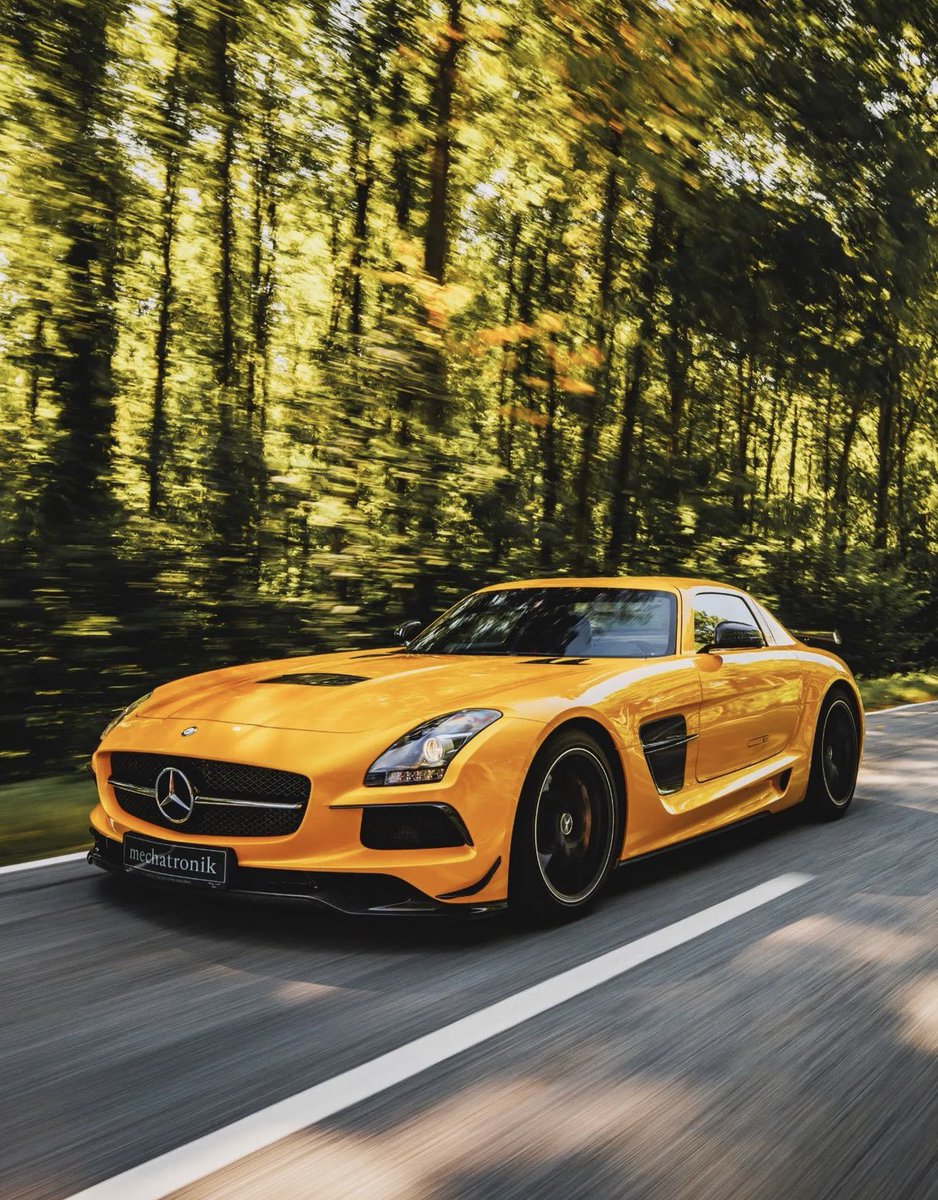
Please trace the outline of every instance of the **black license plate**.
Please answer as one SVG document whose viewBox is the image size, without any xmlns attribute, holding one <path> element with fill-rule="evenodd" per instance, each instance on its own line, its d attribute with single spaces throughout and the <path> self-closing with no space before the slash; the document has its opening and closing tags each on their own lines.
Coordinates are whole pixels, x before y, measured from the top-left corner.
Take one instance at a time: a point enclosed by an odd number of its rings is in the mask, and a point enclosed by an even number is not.
<svg viewBox="0 0 938 1200">
<path fill-rule="evenodd" d="M 223 887 L 227 884 L 229 851 L 224 848 L 188 845 L 150 839 L 127 833 L 123 840 L 123 864 L 126 869 L 156 877 L 192 884 L 202 884 L 215 887 Z"/>
</svg>

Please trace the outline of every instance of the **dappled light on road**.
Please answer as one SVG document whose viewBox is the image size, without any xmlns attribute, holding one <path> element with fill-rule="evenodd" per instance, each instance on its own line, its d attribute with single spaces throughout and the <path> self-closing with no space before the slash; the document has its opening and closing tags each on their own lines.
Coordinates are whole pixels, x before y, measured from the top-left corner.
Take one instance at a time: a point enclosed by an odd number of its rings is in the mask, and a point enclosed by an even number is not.
<svg viewBox="0 0 938 1200">
<path fill-rule="evenodd" d="M 938 972 L 923 976 L 911 983 L 902 995 L 898 1009 L 902 1024 L 901 1031 L 903 1039 L 912 1047 L 938 1056 Z"/>
<path fill-rule="evenodd" d="M 534 1195 L 543 1179 L 564 1180 L 570 1195 L 585 1196 L 588 1186 L 605 1195 L 630 1175 L 646 1175 L 671 1156 L 667 1147 L 698 1123 L 707 1107 L 706 1096 L 684 1086 L 642 1077 L 616 1084 L 603 1079 L 602 1047 L 590 1045 L 587 1033 L 582 1059 L 558 1063 L 559 1072 L 586 1069 L 594 1078 L 588 1091 L 574 1098 L 568 1086 L 547 1077 L 547 1072 L 506 1076 L 495 1070 L 484 1083 L 468 1084 L 430 1109 L 423 1107 L 399 1123 L 388 1125 L 379 1118 L 372 1129 L 314 1129 L 175 1195 L 177 1200 L 205 1200 L 223 1195 L 227 1200 L 269 1200 L 288 1195 L 294 1200 L 370 1200 L 430 1200 L 490 1194 L 521 1199 L 525 1180 Z M 673 1182 L 683 1193 L 691 1189 L 696 1169 L 691 1161 L 674 1168 Z M 731 1194 L 737 1189 L 739 1167 L 727 1160 L 714 1171 Z"/>
</svg>

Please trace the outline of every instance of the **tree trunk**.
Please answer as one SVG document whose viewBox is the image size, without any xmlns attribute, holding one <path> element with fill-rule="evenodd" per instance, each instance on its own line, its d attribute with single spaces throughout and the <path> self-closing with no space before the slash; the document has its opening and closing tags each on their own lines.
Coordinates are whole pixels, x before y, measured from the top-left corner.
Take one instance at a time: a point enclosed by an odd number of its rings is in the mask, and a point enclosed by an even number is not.
<svg viewBox="0 0 938 1200">
<path fill-rule="evenodd" d="M 534 344 L 531 337 L 525 332 L 517 341 L 513 350 L 514 364 L 511 392 L 512 400 L 506 417 L 503 439 L 504 449 L 502 462 L 510 472 L 513 468 L 515 435 L 516 431 L 515 402 L 526 408 L 531 406 L 531 387 L 529 382 L 534 373 Z M 529 244 L 522 248 L 520 256 L 520 278 L 517 282 L 517 319 L 523 326 L 530 326 L 534 318 L 535 247 Z"/>
<path fill-rule="evenodd" d="M 668 454 L 673 467 L 681 457 L 682 438 L 681 433 L 685 418 L 687 402 L 687 382 L 691 359 L 690 338 L 687 328 L 681 325 L 678 314 L 672 311 L 671 330 L 672 345 L 667 355 L 668 393 Z"/>
<path fill-rule="evenodd" d="M 900 382 L 895 345 L 890 345 L 884 375 L 878 398 L 877 435 L 877 471 L 873 547 L 882 550 L 887 548 L 889 540 L 889 528 L 892 511 L 891 492 L 894 477 L 896 432 L 896 417 Z"/>
<path fill-rule="evenodd" d="M 663 341 L 662 349 L 668 386 L 667 419 L 667 438 L 668 454 L 672 472 L 682 457 L 682 429 L 685 421 L 687 404 L 687 382 L 693 355 L 687 311 L 688 298 L 684 264 L 685 254 L 685 233 L 679 228 L 674 231 L 672 261 L 666 276 L 670 297 L 668 308 L 668 335 Z"/>
<path fill-rule="evenodd" d="M 770 497 L 772 480 L 777 450 L 778 428 L 780 417 L 783 421 L 787 405 L 780 406 L 780 385 L 776 377 L 776 384 L 772 392 L 772 397 L 766 441 L 766 447 L 765 468 L 763 486 L 763 502 L 766 507 Z M 765 524 L 765 514 L 763 514 L 763 524 Z"/>
<path fill-rule="evenodd" d="M 222 139 L 222 157 L 220 167 L 219 249 L 218 304 L 220 338 L 218 368 L 218 381 L 226 389 L 237 383 L 237 362 L 236 329 L 234 310 L 236 285 L 235 278 L 234 168 L 238 128 L 238 119 L 234 49 L 238 34 L 237 26 L 238 0 L 219 0 L 216 34 L 216 81 Z"/>
<path fill-rule="evenodd" d="M 33 425 L 37 413 L 43 378 L 47 367 L 48 354 L 45 342 L 45 329 L 47 314 L 45 302 L 40 302 L 36 313 L 29 360 L 29 388 L 27 406 L 29 425 Z"/>
<path fill-rule="evenodd" d="M 351 286 L 349 329 L 355 352 L 359 350 L 359 340 L 363 331 L 363 312 L 364 296 L 363 273 L 364 255 L 368 240 L 369 205 L 373 179 L 371 158 L 370 135 L 366 132 L 361 140 L 357 142 L 353 150 L 355 180 L 354 217 L 350 260 Z"/>
<path fill-rule="evenodd" d="M 52 539 L 76 521 L 90 522 L 107 514 L 113 502 L 108 484 L 113 450 L 114 399 L 113 358 L 116 342 L 117 182 L 113 147 L 105 145 L 101 125 L 108 66 L 108 18 L 118 14 L 118 5 L 76 4 L 60 0 L 48 5 L 49 27 L 58 32 L 61 41 L 51 54 L 47 45 L 29 40 L 29 54 L 45 48 L 35 63 L 38 76 L 49 79 L 49 92 L 57 106 L 59 123 L 51 144 L 55 178 L 64 206 L 59 228 L 67 291 L 54 308 L 57 349 L 50 382 L 59 405 L 59 436 L 54 447 L 55 463 L 46 471 L 42 499 L 44 533 Z"/>
<path fill-rule="evenodd" d="M 625 390 L 616 461 L 610 516 L 610 532 L 605 555 L 605 572 L 613 576 L 619 572 L 626 540 L 626 528 L 630 507 L 636 425 L 643 386 L 647 352 L 644 340 L 641 336 L 635 349 Z"/>
<path fill-rule="evenodd" d="M 499 383 L 497 405 L 497 424 L 496 447 L 501 465 L 510 471 L 511 463 L 511 443 L 513 439 L 513 423 L 510 413 L 506 412 L 508 384 L 510 375 L 509 366 L 512 354 L 511 344 L 506 340 L 503 346 L 499 371 Z M 521 215 L 516 213 L 512 216 L 508 232 L 505 299 L 502 316 L 503 324 L 507 328 L 510 324 L 515 311 L 517 291 L 516 280 L 516 265 L 522 225 Z"/>
<path fill-rule="evenodd" d="M 173 62 L 168 83 L 165 124 L 162 133 L 167 145 L 161 212 L 160 258 L 161 268 L 155 360 L 156 373 L 151 424 L 149 434 L 147 464 L 148 492 L 148 509 L 150 516 L 157 516 L 162 506 L 161 472 L 166 428 L 165 401 L 168 367 L 170 329 L 174 296 L 172 260 L 177 228 L 177 212 L 181 151 L 186 139 L 184 105 L 182 93 L 182 17 L 177 6 L 173 12 L 176 28 Z"/>
<path fill-rule="evenodd" d="M 938 336 L 933 334 L 923 355 L 920 375 L 917 386 L 911 391 L 906 404 L 905 391 L 900 379 L 899 392 L 901 404 L 897 424 L 896 455 L 896 499 L 898 542 L 901 555 L 905 558 L 909 549 L 909 534 L 912 524 L 906 511 L 906 469 L 909 443 L 917 424 L 926 389 L 931 376 Z"/>
<path fill-rule="evenodd" d="M 389 0 L 384 17 L 387 48 L 393 59 L 387 90 L 387 100 L 391 139 L 391 178 L 393 182 L 393 202 L 397 229 L 403 233 L 409 233 L 414 199 L 414 189 L 411 157 L 406 147 L 406 133 L 408 125 L 410 105 L 405 74 L 402 68 L 402 57 L 399 51 L 405 36 L 398 0 Z"/>
<path fill-rule="evenodd" d="M 822 439 L 822 516 L 821 541 L 826 546 L 829 540 L 831 511 L 832 465 L 831 433 L 833 409 L 832 390 L 829 383 L 825 400 Z"/>
<path fill-rule="evenodd" d="M 441 285 L 444 281 L 449 247 L 449 180 L 452 158 L 452 126 L 453 104 L 456 86 L 458 53 L 464 37 L 462 26 L 462 0 L 447 0 L 448 27 L 441 31 L 442 49 L 438 56 L 432 101 L 435 122 L 429 171 L 429 195 L 424 244 L 424 271 Z"/>
<path fill-rule="evenodd" d="M 615 265 L 615 230 L 620 208 L 619 159 L 621 148 L 621 132 L 610 130 L 608 150 L 609 159 L 605 182 L 600 243 L 599 277 L 594 340 L 600 359 L 593 392 L 584 399 L 579 463 L 576 476 L 572 551 L 575 570 L 584 571 L 592 557 L 592 536 L 594 525 L 591 499 L 595 452 L 598 441 L 600 424 L 608 407 L 613 343 L 612 288 Z"/>
<path fill-rule="evenodd" d="M 745 356 L 740 354 L 737 363 L 737 407 L 736 422 L 737 430 L 735 470 L 736 478 L 733 494 L 734 513 L 741 526 L 745 520 L 747 511 L 746 494 L 752 421 L 754 416 L 756 392 L 755 385 L 755 366 L 753 354 Z M 748 522 L 751 528 L 751 509 Z"/>
<path fill-rule="evenodd" d="M 275 159 L 278 151 L 274 120 L 275 103 L 272 80 L 268 79 L 265 88 L 265 107 L 261 125 L 260 148 L 255 166 L 251 272 L 250 284 L 252 344 L 249 358 L 246 391 L 246 407 L 250 418 L 257 412 L 259 428 L 263 431 L 266 423 L 266 402 L 270 332 L 270 316 L 273 297 L 278 209 L 277 194 L 273 179 Z"/>
<path fill-rule="evenodd" d="M 624 392 L 610 514 L 610 532 L 605 553 L 605 570 L 612 575 L 619 571 L 626 542 L 634 541 L 634 524 L 629 522 L 629 511 L 635 453 L 635 430 L 644 387 L 649 351 L 655 332 L 654 307 L 659 288 L 665 244 L 670 218 L 657 191 L 653 203 L 652 217 L 647 254 L 639 290 L 639 332 Z"/>
<path fill-rule="evenodd" d="M 838 550 L 841 555 L 845 552 L 847 543 L 848 486 L 850 457 L 863 405 L 862 397 L 854 397 L 849 409 L 841 437 L 841 446 L 834 477 L 832 506 L 838 530 Z"/>
<path fill-rule="evenodd" d="M 788 505 L 788 519 L 785 523 L 785 546 L 789 564 L 789 571 L 792 571 L 791 558 L 793 552 L 795 528 L 795 504 L 798 448 L 800 425 L 800 407 L 796 399 L 792 415 L 786 493 Z"/>
<path fill-rule="evenodd" d="M 542 501 L 538 540 L 540 567 L 546 571 L 553 567 L 557 533 L 557 518 L 561 486 L 561 468 L 557 432 L 557 415 L 559 404 L 557 381 L 557 363 L 558 345 L 556 332 L 550 331 L 545 348 L 547 390 L 545 421 L 541 442 L 542 462 Z M 566 210 L 558 205 L 551 205 L 550 227 L 544 239 L 541 264 L 542 298 L 544 308 L 553 309 L 555 297 L 555 280 L 551 270 L 551 251 L 559 247 L 566 222 Z"/>
<path fill-rule="evenodd" d="M 549 336 L 547 374 L 546 419 L 542 441 L 543 479 L 542 508 L 539 535 L 539 560 L 541 568 L 547 570 L 553 566 L 557 515 L 560 487 L 560 467 L 557 449 L 557 435 L 556 422 L 558 403 L 555 362 L 557 347 L 555 334 Z"/>
<path fill-rule="evenodd" d="M 386 23 L 381 23 L 372 41 L 365 30 L 356 25 L 352 38 L 352 68 L 355 73 L 349 168 L 353 183 L 353 216 L 349 258 L 349 312 L 348 329 L 353 355 L 360 352 L 360 340 L 364 330 L 365 283 L 363 275 L 369 236 L 370 207 L 374 176 L 372 157 L 372 142 L 376 99 L 380 86 L 385 58 L 388 52 L 391 32 Z M 385 14 L 385 20 L 396 18 L 393 10 Z"/>
<path fill-rule="evenodd" d="M 430 149 L 428 202 L 424 232 L 424 273 L 440 285 L 444 284 L 449 250 L 450 176 L 453 154 L 453 114 L 460 46 L 464 39 L 461 22 L 461 0 L 447 0 L 447 25 L 440 30 L 431 100 L 433 131 Z M 431 430 L 442 430 L 448 417 L 446 368 L 437 333 L 423 313 L 416 318 L 429 327 L 416 335 L 410 347 L 412 374 L 421 377 L 418 387 L 410 381 L 398 392 L 398 406 L 403 416 L 402 435 L 409 435 L 408 414 L 422 410 L 425 423 Z M 433 536 L 431 510 L 437 507 L 435 479 L 443 471 L 438 451 L 428 446 L 426 468 L 428 479 L 417 505 L 419 523 L 428 538 Z"/>
</svg>

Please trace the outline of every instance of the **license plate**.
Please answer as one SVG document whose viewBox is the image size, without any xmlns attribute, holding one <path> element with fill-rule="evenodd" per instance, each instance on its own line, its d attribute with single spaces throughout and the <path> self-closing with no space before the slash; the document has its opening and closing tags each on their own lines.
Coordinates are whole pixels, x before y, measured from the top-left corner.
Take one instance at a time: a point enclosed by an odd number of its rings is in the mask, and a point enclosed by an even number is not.
<svg viewBox="0 0 938 1200">
<path fill-rule="evenodd" d="M 128 833 L 123 838 L 123 864 L 126 869 L 165 879 L 221 887 L 226 886 L 229 851 L 223 848 L 186 845 L 149 839 Z"/>
</svg>

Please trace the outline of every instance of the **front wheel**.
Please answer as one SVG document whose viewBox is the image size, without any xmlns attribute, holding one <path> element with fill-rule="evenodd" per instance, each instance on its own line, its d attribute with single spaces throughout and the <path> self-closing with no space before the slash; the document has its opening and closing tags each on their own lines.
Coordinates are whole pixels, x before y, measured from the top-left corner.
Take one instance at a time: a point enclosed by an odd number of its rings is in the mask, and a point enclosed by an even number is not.
<svg viewBox="0 0 938 1200">
<path fill-rule="evenodd" d="M 614 866 L 621 837 L 621 809 L 614 773 L 605 750 L 590 734 L 576 730 L 553 737 L 537 755 L 525 782 L 515 822 L 510 859 L 509 903 L 516 912 L 540 922 L 562 920 L 584 911 L 595 898 Z"/>
<path fill-rule="evenodd" d="M 806 798 L 807 807 L 814 816 L 827 820 L 840 818 L 847 812 L 854 795 L 859 765 L 859 735 L 857 715 L 854 706 L 839 692 L 827 696 L 821 705 L 812 756 L 812 763 Z"/>
</svg>

